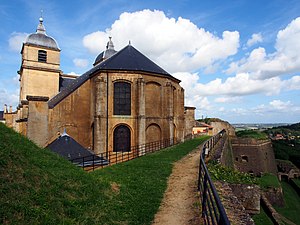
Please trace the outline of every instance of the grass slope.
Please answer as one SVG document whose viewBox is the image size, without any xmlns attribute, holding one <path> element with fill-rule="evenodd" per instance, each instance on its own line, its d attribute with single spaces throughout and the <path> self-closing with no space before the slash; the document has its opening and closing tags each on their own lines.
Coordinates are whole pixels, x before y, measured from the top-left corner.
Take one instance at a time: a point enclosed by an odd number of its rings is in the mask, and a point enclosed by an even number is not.
<svg viewBox="0 0 300 225">
<path fill-rule="evenodd" d="M 0 123 L 0 224 L 128 224 L 150 224 L 158 208 L 167 184 L 167 179 L 171 172 L 173 162 L 177 161 L 201 143 L 205 138 L 190 141 L 147 156 L 90 173 L 85 172 L 50 151 L 39 148 L 30 141 Z"/>
<path fill-rule="evenodd" d="M 263 174 L 262 177 L 259 178 L 259 182 L 260 186 L 264 189 L 271 188 L 269 187 L 279 188 L 281 186 L 277 176 L 276 175 L 265 173 L 267 174 Z"/>
<path fill-rule="evenodd" d="M 300 225 L 300 214 L 299 216 L 300 209 L 300 205 L 299 196 L 297 193 L 287 182 L 284 181 L 280 183 L 283 189 L 284 195 L 285 206 L 281 208 L 282 207 L 277 207 L 275 206 L 276 211 L 293 222 L 298 225 Z"/>
<path fill-rule="evenodd" d="M 274 225 L 274 224 L 270 218 L 268 216 L 263 207 L 260 208 L 260 213 L 256 215 L 253 215 L 252 217 L 256 225 Z"/>
</svg>

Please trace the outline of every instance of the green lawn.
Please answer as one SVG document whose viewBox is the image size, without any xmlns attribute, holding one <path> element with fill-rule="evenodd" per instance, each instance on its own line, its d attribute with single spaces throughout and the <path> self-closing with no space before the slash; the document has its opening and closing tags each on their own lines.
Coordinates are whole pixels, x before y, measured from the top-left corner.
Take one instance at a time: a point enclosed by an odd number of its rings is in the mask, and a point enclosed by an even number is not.
<svg viewBox="0 0 300 225">
<path fill-rule="evenodd" d="M 296 191 L 286 182 L 281 182 L 281 184 L 284 193 L 285 207 L 282 208 L 278 207 L 274 207 L 279 213 L 293 222 L 299 225 L 300 225 L 300 199 Z"/>
<path fill-rule="evenodd" d="M 292 180 L 294 181 L 294 182 L 300 189 L 300 179 L 298 178 L 299 179 L 296 178 Z"/>
<path fill-rule="evenodd" d="M 260 214 L 252 216 L 253 219 L 256 225 L 273 225 L 273 222 L 272 221 L 268 216 L 264 210 L 262 206 L 260 209 Z"/>
<path fill-rule="evenodd" d="M 125 163 L 112 166 L 90 173 L 85 172 L 50 151 L 39 148 L 27 139 L 0 124 L 0 224 L 150 224 L 159 206 L 167 185 L 167 181 L 172 169 L 172 164 L 191 151 L 208 137 L 203 137 L 189 141 L 179 145 Z"/>
<path fill-rule="evenodd" d="M 265 174 L 260 178 L 259 179 L 259 183 L 261 187 L 266 189 L 270 187 L 280 188 L 278 187 L 280 187 L 280 183 L 276 175 L 265 173 L 267 174 Z"/>
</svg>

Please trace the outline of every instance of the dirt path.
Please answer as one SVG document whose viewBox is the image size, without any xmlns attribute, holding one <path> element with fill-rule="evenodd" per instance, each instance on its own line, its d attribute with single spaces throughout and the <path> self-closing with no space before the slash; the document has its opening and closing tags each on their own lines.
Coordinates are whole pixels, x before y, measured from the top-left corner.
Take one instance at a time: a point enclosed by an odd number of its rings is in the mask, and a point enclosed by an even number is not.
<svg viewBox="0 0 300 225">
<path fill-rule="evenodd" d="M 197 195 L 197 181 L 199 161 L 199 149 L 194 151 L 179 161 L 174 164 L 173 170 L 171 176 L 169 177 L 167 190 L 166 191 L 161 205 L 158 212 L 155 216 L 154 220 L 153 225 L 189 225 L 200 224 L 198 204 L 197 203 L 198 200 Z"/>
</svg>

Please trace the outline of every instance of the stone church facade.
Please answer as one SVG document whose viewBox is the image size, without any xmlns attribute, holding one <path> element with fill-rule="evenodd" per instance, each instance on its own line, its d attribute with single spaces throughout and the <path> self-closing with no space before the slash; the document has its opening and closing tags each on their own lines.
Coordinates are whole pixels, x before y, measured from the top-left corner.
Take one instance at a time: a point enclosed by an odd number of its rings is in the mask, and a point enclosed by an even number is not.
<svg viewBox="0 0 300 225">
<path fill-rule="evenodd" d="M 107 44 L 106 50 L 99 54 L 94 63 L 94 67 L 78 77 L 64 74 L 60 68 L 60 50 L 55 40 L 46 34 L 42 17 L 36 32 L 28 36 L 22 48 L 22 63 L 19 71 L 20 77 L 20 101 L 16 112 L 5 112 L 6 124 L 26 136 L 40 146 L 44 147 L 55 141 L 64 130 L 82 146 L 93 151 L 97 154 L 110 151 L 115 152 L 130 151 L 131 147 L 166 139 L 172 141 L 182 141 L 192 133 L 192 128 L 186 127 L 194 118 L 194 107 L 184 107 L 184 90 L 180 85 L 180 81 L 161 68 L 136 49 L 130 44 L 119 51 L 115 51 L 111 37 Z"/>
</svg>

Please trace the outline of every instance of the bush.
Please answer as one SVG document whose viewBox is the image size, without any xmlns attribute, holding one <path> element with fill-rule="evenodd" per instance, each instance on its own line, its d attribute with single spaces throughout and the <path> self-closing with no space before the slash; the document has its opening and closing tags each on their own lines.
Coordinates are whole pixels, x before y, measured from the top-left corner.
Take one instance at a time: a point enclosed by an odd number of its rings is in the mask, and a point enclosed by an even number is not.
<svg viewBox="0 0 300 225">
<path fill-rule="evenodd" d="M 211 178 L 214 180 L 218 180 L 225 181 L 229 183 L 242 184 L 257 184 L 259 183 L 257 178 L 254 177 L 254 176 L 247 173 L 240 172 L 230 168 L 226 167 L 223 166 L 213 161 L 212 161 L 208 164 L 208 168 Z"/>
</svg>

